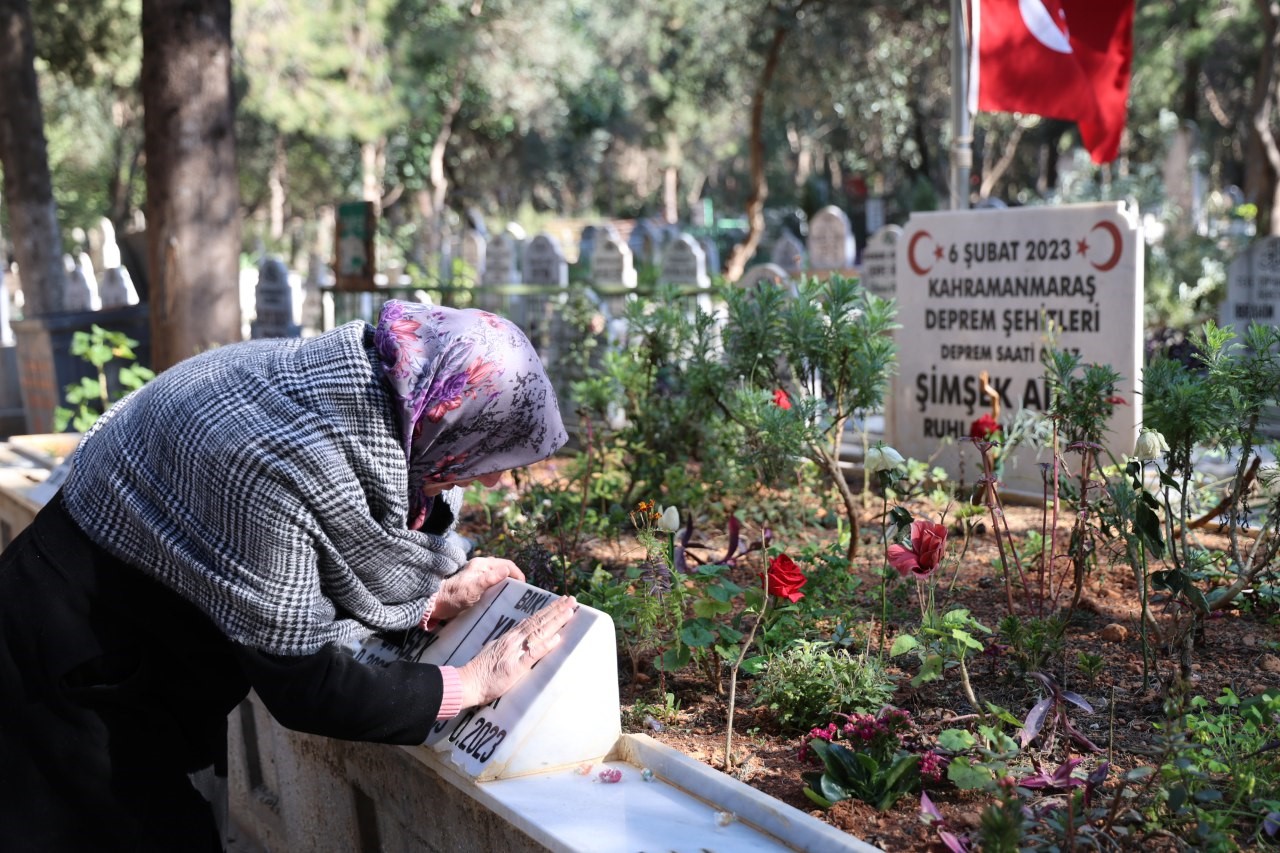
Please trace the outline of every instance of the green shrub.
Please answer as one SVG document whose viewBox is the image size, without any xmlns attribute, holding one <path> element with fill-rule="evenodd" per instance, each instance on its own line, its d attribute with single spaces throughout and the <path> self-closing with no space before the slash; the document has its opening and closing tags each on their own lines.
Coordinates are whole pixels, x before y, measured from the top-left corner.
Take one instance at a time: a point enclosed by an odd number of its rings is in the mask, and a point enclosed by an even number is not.
<svg viewBox="0 0 1280 853">
<path fill-rule="evenodd" d="M 888 703 L 893 691 L 893 685 L 876 658 L 865 654 L 852 654 L 827 642 L 801 641 L 769 661 L 756 686 L 757 702 L 776 712 L 779 723 L 787 729 L 805 730 L 829 720 L 839 713 L 874 713 Z"/>
</svg>

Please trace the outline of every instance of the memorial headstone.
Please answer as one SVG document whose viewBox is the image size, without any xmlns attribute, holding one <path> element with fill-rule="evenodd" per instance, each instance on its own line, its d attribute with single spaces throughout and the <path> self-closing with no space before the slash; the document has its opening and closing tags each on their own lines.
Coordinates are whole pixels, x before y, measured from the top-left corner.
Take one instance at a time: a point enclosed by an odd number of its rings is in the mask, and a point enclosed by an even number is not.
<svg viewBox="0 0 1280 853">
<path fill-rule="evenodd" d="M 525 272 L 524 281 L 529 284 L 550 285 L 563 287 L 568 285 L 568 265 L 558 240 L 550 234 L 542 233 L 534 237 L 526 247 L 524 266 Z"/>
<path fill-rule="evenodd" d="M 598 285 L 611 285 L 632 288 L 636 288 L 637 278 L 630 247 L 615 235 L 605 232 L 597 237 L 595 249 L 591 259 L 591 281 Z"/>
<path fill-rule="evenodd" d="M 856 245 L 849 218 L 843 210 L 835 206 L 827 206 L 818 211 L 810 221 L 807 245 L 809 269 L 817 271 L 839 271 L 852 269 L 856 255 Z"/>
<path fill-rule="evenodd" d="M 704 253 L 706 270 L 709 276 L 714 277 L 722 274 L 723 270 L 719 248 L 715 240 L 709 236 L 703 236 L 698 239 L 698 243 L 702 248 Z"/>
<path fill-rule="evenodd" d="M 659 279 L 665 283 L 705 288 L 710 287 L 710 279 L 707 273 L 705 254 L 702 248 L 694 238 L 686 234 L 681 234 L 664 251 Z"/>
<path fill-rule="evenodd" d="M 476 230 L 469 229 L 464 232 L 460 240 L 460 257 L 462 261 L 471 272 L 471 281 L 476 282 L 483 281 L 486 263 L 486 250 L 487 246 L 484 236 Z"/>
<path fill-rule="evenodd" d="M 782 283 L 789 283 L 791 279 L 786 270 L 775 264 L 767 263 L 753 266 L 747 269 L 744 274 L 738 282 L 738 287 L 746 289 L 751 288 L 760 282 L 767 281 Z"/>
<path fill-rule="evenodd" d="M 1226 295 L 1219 308 L 1219 326 L 1234 328 L 1240 341 L 1250 324 L 1277 325 L 1280 314 L 1280 237 L 1268 236 L 1257 239 L 1232 261 L 1228 269 Z"/>
<path fill-rule="evenodd" d="M 787 271 L 789 276 L 797 276 L 804 272 L 806 266 L 804 245 L 799 239 L 789 231 L 784 231 L 774 244 L 771 251 L 771 258 L 772 262 Z"/>
<path fill-rule="evenodd" d="M 128 270 L 120 266 L 108 268 L 104 271 L 99 290 L 99 297 L 102 310 L 117 308 L 136 303 L 136 293 L 133 289 Z"/>
<path fill-rule="evenodd" d="M 638 220 L 631 232 L 627 242 L 636 265 L 654 265 L 659 262 L 661 234 L 645 220 Z"/>
<path fill-rule="evenodd" d="M 478 781 L 526 775 L 597 760 L 608 753 L 620 735 L 616 642 L 611 618 L 583 604 L 561 632 L 561 642 L 510 692 L 485 706 L 465 709 L 458 717 L 435 724 L 424 745 L 446 754 L 463 773 Z M 398 659 L 459 667 L 473 658 L 481 648 L 555 600 L 558 596 L 511 578 L 487 591 L 481 601 L 432 634 L 412 628 L 399 645 L 376 638 L 361 643 L 354 652 L 357 659 L 370 665 L 386 666 Z"/>
<path fill-rule="evenodd" d="M 1119 202 L 983 211 L 956 211 L 913 214 L 898 245 L 897 280 L 899 362 L 888 409 L 888 440 L 902 455 L 922 459 L 935 458 L 953 476 L 958 476 L 961 448 L 969 450 L 968 476 L 975 477 L 973 449 L 963 442 L 940 447 L 944 440 L 968 437 L 973 422 L 989 408 L 979 375 L 985 371 L 1000 400 L 1002 421 L 1023 409 L 1043 412 L 1050 403 L 1040 355 L 1049 344 L 1078 353 L 1084 363 L 1110 364 L 1121 376 L 1115 391 L 1128 404 L 1116 406 L 1104 434 L 1105 447 L 1118 458 L 1132 452 L 1142 414 L 1140 388 L 1143 347 L 1143 239 L 1137 211 Z M 1010 492 L 1040 497 L 1044 491 L 1035 452 L 1022 448 L 1005 461 L 1002 478 Z"/>
<path fill-rule="evenodd" d="M 67 271 L 67 286 L 64 305 L 65 310 L 71 312 L 85 312 L 95 310 L 94 301 L 94 295 L 82 266 L 69 255 L 65 255 L 64 260 Z"/>
<path fill-rule="evenodd" d="M 578 241 L 578 253 L 576 262 L 580 267 L 590 270 L 597 242 L 604 230 L 594 225 L 590 224 L 583 227 L 580 233 Z"/>
<path fill-rule="evenodd" d="M 895 225 L 888 225 L 875 232 L 868 240 L 863 249 L 861 263 L 861 284 L 867 292 L 886 299 L 894 298 L 896 292 L 897 246 L 902 234 L 902 228 Z"/>
<path fill-rule="evenodd" d="M 302 329 L 294 322 L 294 300 L 287 267 L 279 258 L 265 258 L 260 265 L 258 281 L 255 290 L 255 318 L 252 323 L 250 335 L 252 339 L 299 337 Z"/>
<path fill-rule="evenodd" d="M 498 285 L 519 283 L 521 278 L 516 261 L 517 254 L 515 240 L 510 233 L 504 231 L 489 240 L 486 246 L 485 268 L 482 281 L 486 285 Z"/>
</svg>

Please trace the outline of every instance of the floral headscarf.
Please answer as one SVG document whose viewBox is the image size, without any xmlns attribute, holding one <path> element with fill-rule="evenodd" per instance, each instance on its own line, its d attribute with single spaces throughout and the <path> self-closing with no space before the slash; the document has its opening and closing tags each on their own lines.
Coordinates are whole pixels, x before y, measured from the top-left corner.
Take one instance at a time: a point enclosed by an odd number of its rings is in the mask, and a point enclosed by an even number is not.
<svg viewBox="0 0 1280 853">
<path fill-rule="evenodd" d="M 524 334 L 512 322 L 481 310 L 446 308 L 393 300 L 383 306 L 374 336 L 385 379 L 392 391 L 409 469 L 409 528 L 420 529 L 432 502 L 421 492 L 425 485 L 445 484 L 528 465 L 549 457 L 567 441 L 554 390 L 539 357 Z"/>
</svg>

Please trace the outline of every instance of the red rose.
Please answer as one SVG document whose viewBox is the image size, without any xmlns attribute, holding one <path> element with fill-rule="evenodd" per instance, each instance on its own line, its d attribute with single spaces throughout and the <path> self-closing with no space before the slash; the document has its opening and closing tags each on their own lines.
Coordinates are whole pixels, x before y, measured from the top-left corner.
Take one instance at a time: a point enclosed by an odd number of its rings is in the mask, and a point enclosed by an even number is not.
<svg viewBox="0 0 1280 853">
<path fill-rule="evenodd" d="M 789 397 L 784 389 L 779 388 L 774 391 L 773 401 L 776 406 L 785 410 L 790 410 L 792 407 Z"/>
<path fill-rule="evenodd" d="M 992 415 L 988 414 L 984 414 L 972 423 L 969 435 L 974 441 L 987 441 L 1001 432 L 1001 427 Z"/>
<path fill-rule="evenodd" d="M 790 557 L 785 554 L 780 554 L 771 560 L 768 572 L 768 590 L 770 594 L 796 602 L 805 596 L 800 590 L 807 582 L 807 578 Z"/>
<path fill-rule="evenodd" d="M 911 544 L 909 548 L 898 544 L 890 545 L 887 551 L 888 562 L 902 577 L 912 573 L 919 578 L 926 578 L 939 567 L 946 547 L 947 530 L 944 525 L 925 520 L 914 520 L 911 525 Z"/>
</svg>

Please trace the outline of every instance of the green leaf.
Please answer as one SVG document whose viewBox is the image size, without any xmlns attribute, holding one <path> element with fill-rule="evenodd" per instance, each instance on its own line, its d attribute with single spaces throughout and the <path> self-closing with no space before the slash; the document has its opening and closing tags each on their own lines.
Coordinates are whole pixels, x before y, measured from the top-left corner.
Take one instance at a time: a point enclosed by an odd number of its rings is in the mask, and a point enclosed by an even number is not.
<svg viewBox="0 0 1280 853">
<path fill-rule="evenodd" d="M 713 624 L 703 617 L 686 621 L 680 630 L 680 639 L 688 646 L 692 648 L 701 648 L 709 646 L 715 641 L 716 635 Z"/>
<path fill-rule="evenodd" d="M 693 609 L 694 613 L 699 617 L 710 619 L 731 611 L 732 607 L 731 603 L 719 601 L 713 598 L 703 598 L 694 602 Z"/>
<path fill-rule="evenodd" d="M 911 685 L 917 687 L 921 684 L 929 682 L 937 679 L 941 676 L 944 664 L 944 660 L 942 656 L 937 654 L 929 654 L 923 658 L 921 671 L 910 681 Z"/>
<path fill-rule="evenodd" d="M 674 672 L 688 665 L 691 659 L 691 654 L 689 648 L 685 646 L 679 646 L 668 649 L 658 658 L 654 662 L 655 667 L 661 671 L 668 672 Z"/>
<path fill-rule="evenodd" d="M 975 737 L 968 730 L 958 729 L 946 729 L 937 736 L 939 745 L 951 752 L 963 752 L 975 746 L 977 742 Z"/>
<path fill-rule="evenodd" d="M 824 798 L 815 792 L 810 788 L 806 786 L 802 792 L 812 801 L 820 807 L 824 809 L 829 809 L 833 804 L 831 801 Z"/>
<path fill-rule="evenodd" d="M 891 647 L 890 654 L 890 658 L 899 656 L 920 647 L 920 643 L 913 635 L 907 634 L 900 634 L 895 639 Z"/>
<path fill-rule="evenodd" d="M 975 765 L 966 757 L 961 756 L 953 759 L 949 764 L 947 774 L 949 780 L 962 790 L 981 790 L 989 788 L 993 783 L 995 778 L 993 772 L 981 764 Z"/>
</svg>

